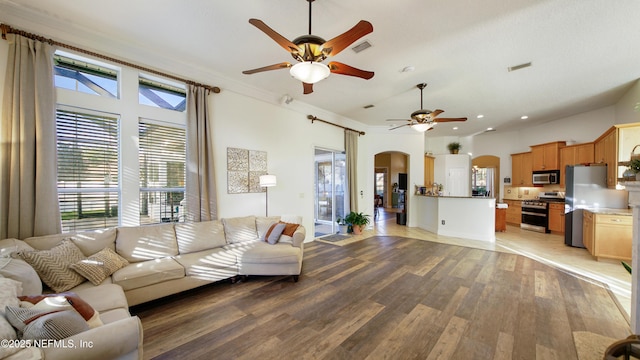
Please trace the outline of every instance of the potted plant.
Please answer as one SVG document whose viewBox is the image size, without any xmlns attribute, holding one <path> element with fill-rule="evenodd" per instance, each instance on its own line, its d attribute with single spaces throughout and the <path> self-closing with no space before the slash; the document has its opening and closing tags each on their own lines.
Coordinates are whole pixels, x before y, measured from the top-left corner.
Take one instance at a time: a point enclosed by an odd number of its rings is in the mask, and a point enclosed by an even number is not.
<svg viewBox="0 0 640 360">
<path fill-rule="evenodd" d="M 347 222 L 344 218 L 338 217 L 336 221 L 338 225 L 339 229 L 339 233 L 342 234 L 346 235 L 348 232 L 348 228 L 349 224 Z"/>
<path fill-rule="evenodd" d="M 635 158 L 631 160 L 628 167 L 633 173 L 635 173 L 636 180 L 640 180 L 640 159 L 636 158 Z"/>
<path fill-rule="evenodd" d="M 358 213 L 352 211 L 345 217 L 345 221 L 352 225 L 353 233 L 357 235 L 361 234 L 362 230 L 370 223 L 370 215 L 363 214 L 362 212 Z"/>
<path fill-rule="evenodd" d="M 462 146 L 459 142 L 452 142 L 448 144 L 447 147 L 451 154 L 458 154 L 458 153 Z"/>
</svg>

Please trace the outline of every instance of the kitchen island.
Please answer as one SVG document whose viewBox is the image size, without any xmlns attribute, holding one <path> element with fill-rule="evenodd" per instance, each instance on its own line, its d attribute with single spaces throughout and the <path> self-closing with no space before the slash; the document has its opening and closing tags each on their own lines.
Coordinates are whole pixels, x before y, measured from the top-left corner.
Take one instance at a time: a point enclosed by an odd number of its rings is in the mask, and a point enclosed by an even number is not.
<svg viewBox="0 0 640 360">
<path fill-rule="evenodd" d="M 419 228 L 441 235 L 476 240 L 495 242 L 495 209 L 496 199 L 484 197 L 467 197 L 416 195 L 418 218 L 417 223 Z"/>
</svg>

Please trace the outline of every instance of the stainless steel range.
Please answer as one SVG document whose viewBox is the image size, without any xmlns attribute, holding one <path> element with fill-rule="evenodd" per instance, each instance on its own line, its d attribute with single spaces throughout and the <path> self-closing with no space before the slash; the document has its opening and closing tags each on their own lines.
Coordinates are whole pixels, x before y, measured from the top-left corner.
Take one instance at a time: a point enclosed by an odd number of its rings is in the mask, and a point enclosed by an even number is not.
<svg viewBox="0 0 640 360">
<path fill-rule="evenodd" d="M 564 203 L 564 192 L 540 192 L 538 199 L 528 200 L 523 201 L 522 205 L 521 228 L 523 229 L 546 233 L 550 232 L 548 228 L 549 207 L 549 203 L 554 202 L 560 202 Z"/>
</svg>

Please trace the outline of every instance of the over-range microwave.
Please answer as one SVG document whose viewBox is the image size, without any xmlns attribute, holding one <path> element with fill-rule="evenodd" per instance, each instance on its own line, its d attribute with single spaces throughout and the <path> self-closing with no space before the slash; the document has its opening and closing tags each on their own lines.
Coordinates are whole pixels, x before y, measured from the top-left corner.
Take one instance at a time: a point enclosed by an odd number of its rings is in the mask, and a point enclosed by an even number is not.
<svg viewBox="0 0 640 360">
<path fill-rule="evenodd" d="M 533 171 L 533 177 L 532 181 L 534 185 L 559 184 L 560 180 L 560 170 L 549 170 L 545 171 Z"/>
</svg>

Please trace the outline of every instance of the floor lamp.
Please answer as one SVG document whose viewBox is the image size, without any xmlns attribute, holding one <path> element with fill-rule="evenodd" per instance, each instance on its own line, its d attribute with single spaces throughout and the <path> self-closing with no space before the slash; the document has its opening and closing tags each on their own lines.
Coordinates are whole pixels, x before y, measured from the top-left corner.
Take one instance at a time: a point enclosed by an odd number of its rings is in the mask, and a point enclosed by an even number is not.
<svg viewBox="0 0 640 360">
<path fill-rule="evenodd" d="M 271 187 L 276 186 L 277 182 L 276 176 L 267 174 L 265 175 L 261 175 L 259 178 L 260 186 L 265 188 L 265 216 L 268 216 L 268 188 Z"/>
</svg>

